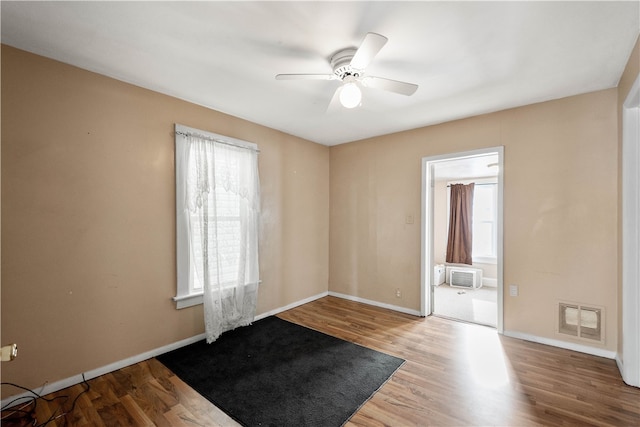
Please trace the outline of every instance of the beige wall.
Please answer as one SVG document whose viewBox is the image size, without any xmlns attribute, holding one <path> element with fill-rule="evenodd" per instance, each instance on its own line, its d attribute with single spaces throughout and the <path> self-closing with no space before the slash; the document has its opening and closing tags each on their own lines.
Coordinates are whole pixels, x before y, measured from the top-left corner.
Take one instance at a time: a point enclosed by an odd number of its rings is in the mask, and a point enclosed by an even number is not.
<svg viewBox="0 0 640 427">
<path fill-rule="evenodd" d="M 328 286 L 329 148 L 217 112 L 2 45 L 2 330 L 2 343 L 18 342 L 20 355 L 14 362 L 2 365 L 2 380 L 33 388 L 203 333 L 202 306 L 176 310 L 171 298 L 176 293 L 174 148 L 173 125 L 177 123 L 257 143 L 261 150 L 259 165 L 262 195 L 261 245 L 261 279 L 258 314 L 326 291 Z"/>
<path fill-rule="evenodd" d="M 337 146 L 331 147 L 330 174 L 330 247 L 329 290 L 417 310 L 420 306 L 420 221 L 405 225 L 405 214 L 420 218 L 421 162 L 422 157 L 504 145 L 504 284 L 519 284 L 519 297 L 504 296 L 504 329 L 554 339 L 566 339 L 555 333 L 557 300 L 566 300 L 603 306 L 606 310 L 606 349 L 615 350 L 617 346 L 617 201 L 618 147 L 617 136 L 616 89 L 611 89 Z M 395 288 L 401 288 L 402 298 L 395 298 Z"/>
<path fill-rule="evenodd" d="M 624 71 L 618 85 L 618 130 L 619 140 L 618 144 L 619 150 L 618 164 L 619 168 L 618 181 L 618 188 L 621 189 L 622 185 L 622 179 L 621 170 L 622 160 L 621 156 L 622 150 L 622 108 L 625 101 L 633 84 L 640 74 L 640 37 L 638 37 Z M 619 208 L 618 225 L 619 245 L 618 250 L 620 255 L 618 258 L 618 293 L 619 299 L 618 304 L 622 308 L 622 240 L 620 236 L 622 235 L 622 206 L 621 191 L 619 191 L 619 195 L 618 204 Z M 622 312 L 620 311 L 617 321 L 618 329 L 618 346 L 617 350 L 620 357 L 622 357 Z"/>
</svg>

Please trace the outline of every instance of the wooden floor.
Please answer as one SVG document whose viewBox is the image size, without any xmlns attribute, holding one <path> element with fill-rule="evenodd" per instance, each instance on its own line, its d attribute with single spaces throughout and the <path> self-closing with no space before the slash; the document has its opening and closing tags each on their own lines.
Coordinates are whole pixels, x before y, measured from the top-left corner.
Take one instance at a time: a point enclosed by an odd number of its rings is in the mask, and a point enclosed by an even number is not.
<svg viewBox="0 0 640 427">
<path fill-rule="evenodd" d="M 278 317 L 405 359 L 405 363 L 394 375 L 348 422 L 348 426 L 452 426 L 491 425 L 512 426 L 551 425 L 640 426 L 640 389 L 624 385 L 614 360 L 601 358 L 497 335 L 494 329 L 433 317 L 421 318 L 331 297 L 327 297 L 282 313 Z M 237 425 L 224 414 L 186 385 L 154 358 L 89 381 L 90 390 L 79 397 L 73 411 L 46 425 L 53 426 L 217 426 Z M 70 409 L 73 401 L 84 389 L 84 385 L 77 385 L 46 397 L 69 396 L 61 410 L 61 398 L 49 403 L 40 400 L 36 408 L 37 422 L 41 423 Z M 26 425 L 4 418 L 2 426 Z"/>
</svg>

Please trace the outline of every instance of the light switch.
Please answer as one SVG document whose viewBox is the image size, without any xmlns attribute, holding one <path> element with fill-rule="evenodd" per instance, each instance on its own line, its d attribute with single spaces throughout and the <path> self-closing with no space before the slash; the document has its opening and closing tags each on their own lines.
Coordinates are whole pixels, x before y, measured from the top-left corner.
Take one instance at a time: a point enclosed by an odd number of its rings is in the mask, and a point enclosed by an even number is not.
<svg viewBox="0 0 640 427">
<path fill-rule="evenodd" d="M 412 224 L 414 223 L 414 219 L 413 215 L 406 215 L 405 219 L 405 223 L 408 224 Z"/>
<path fill-rule="evenodd" d="M 509 295 L 513 297 L 519 296 L 518 295 L 518 285 L 514 284 L 510 284 L 509 287 Z"/>
</svg>

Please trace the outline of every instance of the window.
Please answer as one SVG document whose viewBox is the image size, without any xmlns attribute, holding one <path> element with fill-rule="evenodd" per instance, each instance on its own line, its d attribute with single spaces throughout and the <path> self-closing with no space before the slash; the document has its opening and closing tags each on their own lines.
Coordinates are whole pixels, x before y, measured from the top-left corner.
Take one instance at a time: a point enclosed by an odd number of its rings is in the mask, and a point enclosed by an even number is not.
<svg viewBox="0 0 640 427">
<path fill-rule="evenodd" d="M 208 224 L 207 231 L 209 240 L 217 239 L 219 243 L 213 249 L 220 252 L 219 256 L 223 262 L 215 266 L 216 270 L 212 273 L 220 276 L 223 287 L 227 286 L 232 283 L 237 276 L 240 256 L 240 204 L 239 195 L 225 191 L 224 186 L 216 186 L 214 191 L 216 196 L 216 215 L 208 215 Z M 197 259 L 203 257 L 202 242 L 202 227 L 197 214 L 187 211 L 190 221 L 189 238 L 192 242 L 191 246 L 192 256 Z M 239 163 L 236 158 L 231 162 L 223 162 L 216 158 L 215 167 L 215 174 L 217 179 L 224 177 L 237 177 L 239 173 Z M 202 274 L 195 274 L 190 283 L 189 293 L 201 293 L 204 287 L 200 278 Z M 185 172 L 189 174 L 189 181 L 194 182 L 196 178 L 194 168 Z M 200 264 L 196 263 L 196 272 Z"/>
<path fill-rule="evenodd" d="M 255 249 L 257 258 L 257 228 L 246 222 L 247 203 L 246 188 L 255 188 L 259 206 L 259 188 L 246 183 L 255 176 L 257 183 L 257 161 L 252 162 L 248 151 L 257 151 L 257 145 L 183 126 L 176 124 L 176 214 L 177 292 L 174 298 L 178 309 L 203 303 L 203 280 L 205 267 L 207 277 L 213 278 L 220 293 L 230 290 L 241 280 L 245 283 L 258 281 L 257 262 L 251 255 L 247 256 L 247 247 Z M 188 146 L 188 135 L 195 135 L 213 149 L 215 143 L 216 155 L 211 157 L 214 161 L 201 170 L 209 171 L 209 180 L 215 184 L 200 193 L 192 190 L 200 184 L 201 177 L 193 162 Z M 209 200 L 206 211 L 193 209 L 199 199 L 190 199 L 191 192 Z M 203 263 L 205 251 L 208 258 L 214 261 Z"/>
<path fill-rule="evenodd" d="M 483 263 L 491 263 L 495 264 L 497 261 L 497 184 L 479 183 L 474 188 L 473 213 L 473 244 L 472 253 L 474 262 Z"/>
</svg>

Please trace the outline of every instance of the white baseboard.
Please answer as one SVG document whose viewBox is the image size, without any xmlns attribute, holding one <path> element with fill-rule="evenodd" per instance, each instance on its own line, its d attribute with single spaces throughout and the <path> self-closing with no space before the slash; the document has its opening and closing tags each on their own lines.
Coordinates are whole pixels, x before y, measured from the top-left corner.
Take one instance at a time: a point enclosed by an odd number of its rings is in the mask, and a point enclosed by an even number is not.
<svg viewBox="0 0 640 427">
<path fill-rule="evenodd" d="M 349 295 L 338 293 L 330 291 L 327 295 L 331 296 L 357 302 L 388 309 L 416 316 L 420 316 L 421 315 L 419 311 L 410 309 L 403 307 L 393 305 L 379 302 Z"/>
<path fill-rule="evenodd" d="M 482 281 L 483 287 L 488 287 L 497 288 L 497 279 L 493 278 L 483 278 Z"/>
<path fill-rule="evenodd" d="M 254 320 L 256 321 L 291 309 L 301 305 L 306 304 L 313 301 L 324 297 L 328 295 L 328 292 L 324 292 L 295 302 L 279 308 L 266 312 L 256 316 Z"/>
<path fill-rule="evenodd" d="M 508 331 L 504 330 L 503 335 L 510 337 L 547 345 L 579 352 L 605 358 L 618 360 L 616 352 L 581 344 L 574 343 L 558 340 L 540 337 L 528 334 L 512 331 Z"/>
<path fill-rule="evenodd" d="M 84 373 L 87 380 L 112 372 L 154 357 L 199 341 L 205 338 L 204 333 L 139 354 Z M 503 331 L 505 336 L 553 346 L 615 360 L 620 368 L 621 362 L 616 352 L 579 344 L 545 338 L 513 331 Z M 335 292 L 324 292 L 255 316 L 255 321 L 296 307 L 329 295 L 335 297 L 379 307 L 412 315 L 421 316 L 419 311 Z M 78 374 L 71 377 L 45 385 L 38 391 L 38 395 L 45 395 L 83 382 L 82 374 Z M 20 394 L 7 397 L 0 401 L 2 407 L 15 400 L 33 396 L 33 393 L 25 392 Z"/>
<path fill-rule="evenodd" d="M 623 368 L 624 368 L 622 360 L 621 361 L 620 356 L 617 352 L 616 355 L 615 360 L 618 368 L 621 374 L 624 372 Z"/>
<path fill-rule="evenodd" d="M 185 346 L 199 341 L 205 338 L 204 333 L 154 349 L 122 360 L 110 364 L 102 367 L 85 372 L 84 375 L 87 380 L 112 372 L 159 355 Z M 37 393 L 42 396 L 46 395 L 83 382 L 82 374 L 78 374 L 71 377 L 51 383 L 46 383 Z M 16 399 L 29 398 L 35 395 L 29 392 L 25 392 L 5 398 L 0 401 L 2 407 Z"/>
<path fill-rule="evenodd" d="M 632 387 L 640 388 L 640 382 L 633 383 L 633 379 L 627 378 L 627 375 L 625 375 L 625 371 L 624 364 L 621 358 L 620 357 L 620 353 L 616 353 L 615 361 L 620 372 L 624 383 L 629 386 L 634 386 Z"/>
<path fill-rule="evenodd" d="M 204 333 L 176 342 L 142 353 L 110 364 L 84 373 L 85 378 L 89 380 L 97 377 L 149 359 L 162 354 L 205 339 Z M 78 374 L 52 383 L 45 384 L 41 389 L 37 389 L 37 394 L 41 396 L 61 390 L 83 382 L 82 374 Z M 255 321 L 290 309 L 299 306 L 328 295 L 328 292 L 319 294 L 264 313 L 256 316 Z M 18 399 L 25 399 L 35 396 L 34 393 L 25 392 L 4 398 L 0 402 L 1 407 Z"/>
</svg>

